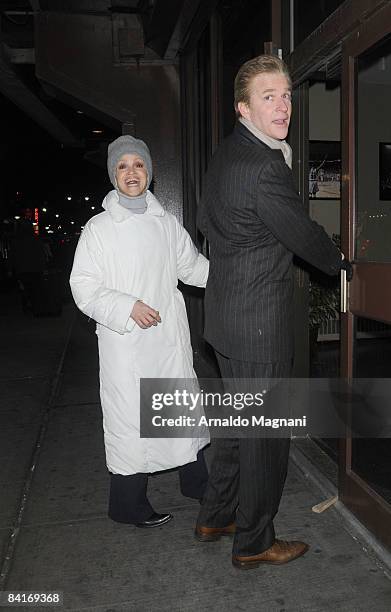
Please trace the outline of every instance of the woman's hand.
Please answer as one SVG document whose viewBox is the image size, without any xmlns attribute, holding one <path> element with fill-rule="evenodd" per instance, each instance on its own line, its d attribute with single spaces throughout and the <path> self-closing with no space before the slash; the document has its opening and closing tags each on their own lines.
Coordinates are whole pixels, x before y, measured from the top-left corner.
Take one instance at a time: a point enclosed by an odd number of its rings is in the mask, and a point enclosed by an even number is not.
<svg viewBox="0 0 391 612">
<path fill-rule="evenodd" d="M 161 322 L 161 318 L 158 311 L 149 306 L 140 300 L 138 300 L 134 305 L 130 316 L 137 324 L 141 329 L 146 329 L 152 326 L 157 326 L 157 324 Z"/>
</svg>

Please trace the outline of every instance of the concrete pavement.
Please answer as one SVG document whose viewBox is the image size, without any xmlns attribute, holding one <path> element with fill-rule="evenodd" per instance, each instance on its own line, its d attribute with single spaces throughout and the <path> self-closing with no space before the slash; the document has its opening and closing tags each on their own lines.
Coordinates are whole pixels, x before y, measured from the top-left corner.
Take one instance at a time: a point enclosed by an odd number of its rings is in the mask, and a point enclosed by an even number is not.
<svg viewBox="0 0 391 612">
<path fill-rule="evenodd" d="M 312 544 L 309 553 L 295 562 L 281 567 L 265 566 L 249 572 L 240 572 L 231 566 L 229 539 L 201 544 L 192 537 L 199 504 L 181 496 L 175 471 L 150 478 L 150 498 L 157 511 L 171 511 L 175 520 L 160 529 L 148 530 L 113 523 L 106 516 L 109 475 L 105 467 L 101 414 L 99 402 L 96 340 L 93 322 L 76 313 L 71 304 L 66 305 L 62 317 L 38 319 L 22 315 L 15 290 L 1 294 L 0 319 L 1 332 L 0 365 L 0 561 L 2 569 L 0 589 L 23 591 L 63 591 L 64 601 L 59 610 L 136 611 L 148 611 L 249 610 L 265 612 L 387 611 L 391 610 L 391 581 L 386 568 L 374 555 L 364 549 L 360 539 L 352 536 L 340 514 L 333 508 L 319 515 L 312 512 L 311 507 L 323 499 L 319 490 L 292 462 L 276 524 L 278 536 L 287 539 L 301 538 Z"/>
</svg>

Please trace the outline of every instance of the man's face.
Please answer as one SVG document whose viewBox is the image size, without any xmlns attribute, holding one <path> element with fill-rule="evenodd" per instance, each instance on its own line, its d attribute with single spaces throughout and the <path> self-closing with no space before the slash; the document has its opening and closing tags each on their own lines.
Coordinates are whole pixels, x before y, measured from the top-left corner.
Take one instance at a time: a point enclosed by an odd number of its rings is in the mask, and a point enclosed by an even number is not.
<svg viewBox="0 0 391 612">
<path fill-rule="evenodd" d="M 275 139 L 282 140 L 286 138 L 289 126 L 291 114 L 291 90 L 286 76 L 278 72 L 273 73 L 261 73 L 254 77 L 250 83 L 249 90 L 250 95 L 249 104 L 242 102 L 238 102 L 238 109 L 241 115 L 252 122 L 257 128 L 267 135 Z"/>
<path fill-rule="evenodd" d="M 124 154 L 118 161 L 116 169 L 116 177 L 118 188 L 123 194 L 130 196 L 139 196 L 146 190 L 148 173 L 143 159 L 137 155 L 133 154 Z"/>
</svg>

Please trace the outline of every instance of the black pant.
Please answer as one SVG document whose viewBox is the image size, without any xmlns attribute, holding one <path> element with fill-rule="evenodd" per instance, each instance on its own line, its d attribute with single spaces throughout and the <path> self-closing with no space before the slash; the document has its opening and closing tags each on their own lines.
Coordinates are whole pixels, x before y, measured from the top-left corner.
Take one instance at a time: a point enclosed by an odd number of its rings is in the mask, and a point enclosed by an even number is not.
<svg viewBox="0 0 391 612">
<path fill-rule="evenodd" d="M 232 554 L 247 556 L 261 553 L 272 545 L 275 539 L 273 519 L 278 509 L 286 477 L 289 454 L 290 438 L 242 438 L 240 439 L 216 439 L 213 443 L 214 452 L 207 489 L 205 494 L 198 519 L 198 525 L 212 527 L 222 527 L 236 521 L 236 528 Z M 238 382 L 233 379 L 248 378 L 272 378 L 289 376 L 291 368 L 290 362 L 265 364 L 239 361 L 227 358 L 217 353 L 217 357 L 222 377 L 224 378 L 224 391 L 234 393 L 238 388 Z"/>
<path fill-rule="evenodd" d="M 111 474 L 109 505 L 108 515 L 113 520 L 117 522 L 133 524 L 149 519 L 154 511 L 147 497 L 148 473 L 137 473 L 130 475 Z M 196 461 L 179 467 L 178 471 L 179 473 L 180 489 L 182 494 L 187 497 L 201 500 L 205 492 L 208 478 L 208 472 L 205 461 L 203 450 L 199 450 Z"/>
</svg>

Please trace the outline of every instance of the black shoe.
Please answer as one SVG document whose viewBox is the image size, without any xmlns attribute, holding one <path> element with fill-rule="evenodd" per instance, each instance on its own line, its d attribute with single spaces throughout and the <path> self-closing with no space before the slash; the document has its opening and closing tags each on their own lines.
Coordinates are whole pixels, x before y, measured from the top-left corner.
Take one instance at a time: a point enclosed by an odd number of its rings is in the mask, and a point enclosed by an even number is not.
<svg viewBox="0 0 391 612">
<path fill-rule="evenodd" d="M 173 515 L 169 513 L 163 514 L 159 514 L 155 512 L 148 518 L 148 520 L 137 523 L 135 527 L 142 528 L 149 528 L 158 527 L 163 525 L 167 523 L 173 519 Z"/>
</svg>

